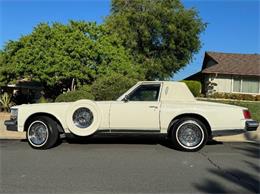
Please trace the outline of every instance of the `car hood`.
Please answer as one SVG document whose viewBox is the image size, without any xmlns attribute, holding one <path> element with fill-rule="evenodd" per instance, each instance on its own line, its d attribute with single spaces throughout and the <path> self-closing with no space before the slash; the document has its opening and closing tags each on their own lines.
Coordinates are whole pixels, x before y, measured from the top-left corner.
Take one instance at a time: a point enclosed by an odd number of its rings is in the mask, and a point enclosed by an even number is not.
<svg viewBox="0 0 260 195">
<path fill-rule="evenodd" d="M 41 103 L 29 104 L 25 104 L 14 106 L 12 106 L 12 109 L 16 109 L 26 107 L 30 107 L 28 106 L 33 107 L 46 107 L 47 105 L 50 106 L 50 105 L 53 106 L 64 106 L 69 104 L 72 102 L 61 102 L 57 103 Z"/>
</svg>

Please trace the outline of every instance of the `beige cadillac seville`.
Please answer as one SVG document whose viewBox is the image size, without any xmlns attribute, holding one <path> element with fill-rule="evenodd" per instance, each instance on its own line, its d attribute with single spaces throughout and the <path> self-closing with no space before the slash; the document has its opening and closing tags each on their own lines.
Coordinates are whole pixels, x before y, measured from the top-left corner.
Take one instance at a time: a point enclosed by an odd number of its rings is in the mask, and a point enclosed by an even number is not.
<svg viewBox="0 0 260 195">
<path fill-rule="evenodd" d="M 80 100 L 75 102 L 65 103 L 32 104 L 16 106 L 11 108 L 11 119 L 4 122 L 8 130 L 26 132 L 28 142 L 34 149 L 47 149 L 53 147 L 57 142 L 61 135 L 65 135 L 88 136 L 98 132 L 107 133 L 158 133 L 167 136 L 175 146 L 184 151 L 196 151 L 202 148 L 208 140 L 215 136 L 238 134 L 248 131 L 255 131 L 260 123 L 251 119 L 249 110 L 246 108 L 223 104 L 201 101 L 197 101 L 184 83 L 167 81 L 141 81 L 132 87 L 115 101 L 102 101 Z"/>
</svg>

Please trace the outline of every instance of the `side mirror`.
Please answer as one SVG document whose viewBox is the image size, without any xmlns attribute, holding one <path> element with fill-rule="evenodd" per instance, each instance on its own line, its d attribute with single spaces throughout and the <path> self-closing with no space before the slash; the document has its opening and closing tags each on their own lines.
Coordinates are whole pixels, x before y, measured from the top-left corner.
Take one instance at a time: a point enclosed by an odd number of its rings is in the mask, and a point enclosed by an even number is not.
<svg viewBox="0 0 260 195">
<path fill-rule="evenodd" d="M 123 99 L 124 102 L 128 102 L 129 100 L 129 96 L 127 94 Z"/>
</svg>

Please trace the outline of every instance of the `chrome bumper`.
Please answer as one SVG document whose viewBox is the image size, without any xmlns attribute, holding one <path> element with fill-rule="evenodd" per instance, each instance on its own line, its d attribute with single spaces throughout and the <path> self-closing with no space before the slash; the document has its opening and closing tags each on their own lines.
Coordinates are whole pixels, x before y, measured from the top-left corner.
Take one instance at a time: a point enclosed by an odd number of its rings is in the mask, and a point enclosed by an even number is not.
<svg viewBox="0 0 260 195">
<path fill-rule="evenodd" d="M 256 131 L 259 125 L 259 122 L 255 121 L 251 120 L 253 121 L 246 121 L 246 125 L 245 130 L 248 131 Z"/>
<path fill-rule="evenodd" d="M 259 125 L 259 122 L 252 120 L 250 121 L 246 121 L 245 124 L 245 128 L 243 129 L 237 129 L 221 130 L 213 131 L 212 134 L 213 137 L 222 136 L 236 135 L 239 134 L 248 132 L 252 131 L 256 131 Z"/>
</svg>

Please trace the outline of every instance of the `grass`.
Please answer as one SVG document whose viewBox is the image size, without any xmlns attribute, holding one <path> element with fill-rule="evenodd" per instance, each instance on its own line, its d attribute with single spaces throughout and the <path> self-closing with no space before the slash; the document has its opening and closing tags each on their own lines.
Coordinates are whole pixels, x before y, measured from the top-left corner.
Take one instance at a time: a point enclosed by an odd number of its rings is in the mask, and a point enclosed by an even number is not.
<svg viewBox="0 0 260 195">
<path fill-rule="evenodd" d="M 251 113 L 252 118 L 255 120 L 260 121 L 260 101 L 253 102 L 239 101 L 220 100 L 208 100 L 206 101 L 211 101 L 216 102 L 228 104 L 240 106 L 248 108 Z"/>
</svg>

